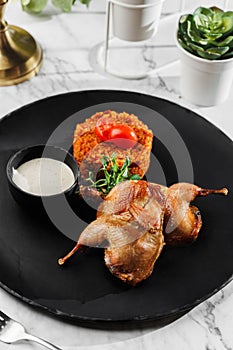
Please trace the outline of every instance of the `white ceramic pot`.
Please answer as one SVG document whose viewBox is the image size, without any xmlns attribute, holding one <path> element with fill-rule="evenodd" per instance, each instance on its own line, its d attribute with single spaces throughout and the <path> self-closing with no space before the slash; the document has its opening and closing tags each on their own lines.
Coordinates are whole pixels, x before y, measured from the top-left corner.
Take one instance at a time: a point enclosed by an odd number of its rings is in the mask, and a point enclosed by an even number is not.
<svg viewBox="0 0 233 350">
<path fill-rule="evenodd" d="M 213 106 L 224 102 L 227 98 L 231 89 L 233 80 L 233 58 L 222 60 L 216 60 L 212 61 L 195 56 L 183 49 L 177 41 L 177 45 L 180 51 L 181 63 L 181 77 L 180 82 L 181 96 L 194 104 L 201 106 Z"/>
<path fill-rule="evenodd" d="M 112 0 L 112 14 L 113 34 L 120 39 L 128 41 L 141 41 L 146 40 L 150 38 L 154 35 L 157 30 L 158 25 L 161 13 L 164 0 Z"/>
</svg>

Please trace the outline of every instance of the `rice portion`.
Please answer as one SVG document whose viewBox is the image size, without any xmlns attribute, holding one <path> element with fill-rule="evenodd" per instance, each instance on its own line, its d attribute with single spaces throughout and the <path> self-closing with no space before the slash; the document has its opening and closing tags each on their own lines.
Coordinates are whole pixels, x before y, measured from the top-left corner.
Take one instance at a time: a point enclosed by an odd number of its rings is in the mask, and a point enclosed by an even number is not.
<svg viewBox="0 0 233 350">
<path fill-rule="evenodd" d="M 94 177 L 102 166 L 101 159 L 104 155 L 110 157 L 115 153 L 118 166 L 122 166 L 127 156 L 129 157 L 132 163 L 130 167 L 132 174 L 139 174 L 141 178 L 144 176 L 149 166 L 150 160 L 150 154 L 152 146 L 153 134 L 149 128 L 133 114 L 129 114 L 125 112 L 120 113 L 110 110 L 102 112 L 98 112 L 80 124 L 77 124 L 74 134 L 73 147 L 73 154 L 80 168 L 81 177 L 84 182 L 88 178 L 90 170 L 94 175 Z M 109 142 L 104 142 L 95 134 L 95 128 L 98 120 L 103 117 L 106 118 L 110 121 L 112 125 L 125 124 L 131 127 L 137 135 L 138 141 L 132 148 L 124 149 L 119 147 L 113 143 Z"/>
</svg>

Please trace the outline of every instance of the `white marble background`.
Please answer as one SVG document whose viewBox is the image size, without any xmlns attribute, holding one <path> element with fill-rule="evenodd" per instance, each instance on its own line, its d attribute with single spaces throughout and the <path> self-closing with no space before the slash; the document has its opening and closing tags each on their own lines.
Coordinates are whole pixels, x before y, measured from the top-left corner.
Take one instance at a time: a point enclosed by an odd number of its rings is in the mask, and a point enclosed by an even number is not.
<svg viewBox="0 0 233 350">
<path fill-rule="evenodd" d="M 149 78 L 137 81 L 127 81 L 104 76 L 95 71 L 89 60 L 90 49 L 104 40 L 105 0 L 93 0 L 89 10 L 77 3 L 71 14 L 63 14 L 49 5 L 44 13 L 39 16 L 31 16 L 21 11 L 19 3 L 12 1 L 9 5 L 7 11 L 7 19 L 10 23 L 22 26 L 33 34 L 44 48 L 44 63 L 40 74 L 33 79 L 20 85 L 0 88 L 0 117 L 13 110 L 25 104 L 51 95 L 72 91 L 90 89 L 119 89 L 144 92 L 150 94 L 166 98 L 193 109 L 218 126 L 233 139 L 233 88 L 228 100 L 222 105 L 215 107 L 201 109 L 191 105 L 179 96 L 179 63 Z M 37 311 L 9 295 L 4 291 L 0 289 L 0 308 L 25 325 L 28 331 L 57 344 L 65 350 L 84 349 L 109 349 L 118 350 L 126 348 L 130 349 L 189 350 L 233 350 L 233 282 L 226 287 L 177 321 L 159 330 L 151 328 L 145 329 L 113 331 L 89 329 L 75 326 L 53 318 L 46 314 Z M 139 49 L 139 59 L 143 66 L 153 67 L 177 58 L 176 48 L 169 46 L 173 44 L 174 21 L 167 18 L 163 23 L 156 38 L 150 44 L 144 43 Z M 0 342 L 0 350 L 17 350 L 40 349 L 38 345 L 31 344 L 5 345 Z M 185 4 L 186 8 L 193 9 L 199 5 L 223 5 L 223 1 L 188 0 Z M 179 1 L 166 0 L 164 6 L 164 14 L 169 14 L 179 9 Z M 159 49 L 154 46 L 167 43 L 167 48 Z M 228 3 L 233 10 L 233 0 Z"/>
</svg>

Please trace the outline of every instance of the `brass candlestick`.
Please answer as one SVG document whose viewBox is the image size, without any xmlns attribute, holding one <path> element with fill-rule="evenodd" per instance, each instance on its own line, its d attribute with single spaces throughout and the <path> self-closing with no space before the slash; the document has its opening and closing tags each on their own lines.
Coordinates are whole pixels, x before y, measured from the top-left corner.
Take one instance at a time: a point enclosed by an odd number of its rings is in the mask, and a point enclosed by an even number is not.
<svg viewBox="0 0 233 350">
<path fill-rule="evenodd" d="M 0 0 L 0 86 L 4 86 L 17 84 L 29 79 L 38 73 L 42 63 L 42 50 L 31 35 L 23 29 L 16 26 L 10 25 L 4 20 L 4 14 L 6 5 L 9 0 Z"/>
</svg>

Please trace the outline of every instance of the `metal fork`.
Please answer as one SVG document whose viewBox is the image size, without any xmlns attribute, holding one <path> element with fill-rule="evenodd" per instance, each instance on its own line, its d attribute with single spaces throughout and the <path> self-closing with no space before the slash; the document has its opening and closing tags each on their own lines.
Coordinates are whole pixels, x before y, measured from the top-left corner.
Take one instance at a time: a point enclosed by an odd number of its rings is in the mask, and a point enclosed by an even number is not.
<svg viewBox="0 0 233 350">
<path fill-rule="evenodd" d="M 51 350 L 62 350 L 62 349 L 40 338 L 39 338 L 27 333 L 23 325 L 12 319 L 1 311 L 0 312 L 0 341 L 9 344 L 17 342 L 23 340 L 36 342 L 45 347 L 46 347 Z"/>
</svg>

